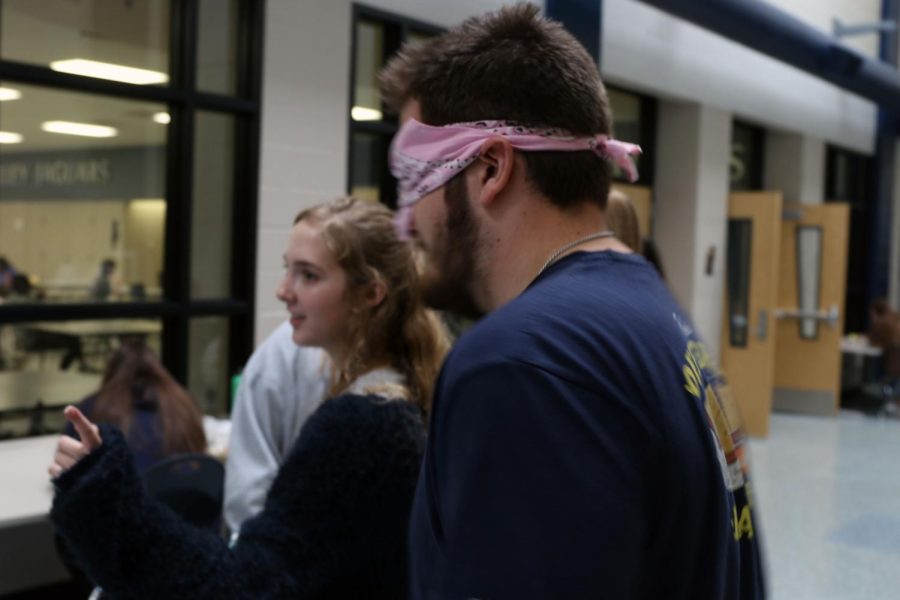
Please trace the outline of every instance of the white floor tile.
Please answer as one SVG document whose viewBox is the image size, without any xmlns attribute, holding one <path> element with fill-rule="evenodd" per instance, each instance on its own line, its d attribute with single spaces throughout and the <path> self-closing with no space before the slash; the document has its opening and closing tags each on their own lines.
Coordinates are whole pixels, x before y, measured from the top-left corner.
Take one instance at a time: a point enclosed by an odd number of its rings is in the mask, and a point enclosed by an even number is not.
<svg viewBox="0 0 900 600">
<path fill-rule="evenodd" d="M 775 600 L 871 600 L 900 598 L 900 420 L 879 420 L 844 410 L 835 418 L 773 414 L 769 439 L 751 440 L 751 466 L 764 550 L 767 557 L 770 597 Z"/>
</svg>

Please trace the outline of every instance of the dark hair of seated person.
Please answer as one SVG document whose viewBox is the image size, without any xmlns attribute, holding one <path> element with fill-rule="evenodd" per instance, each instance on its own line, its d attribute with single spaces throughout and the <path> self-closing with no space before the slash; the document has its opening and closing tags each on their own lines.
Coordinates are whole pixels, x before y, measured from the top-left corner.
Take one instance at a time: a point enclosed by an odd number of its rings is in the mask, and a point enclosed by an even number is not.
<svg viewBox="0 0 900 600">
<path fill-rule="evenodd" d="M 135 436 L 147 435 L 136 421 L 141 411 L 152 413 L 155 422 L 152 431 L 160 439 L 158 460 L 173 453 L 204 452 L 206 445 L 205 435 L 202 427 L 202 413 L 187 391 L 178 383 L 159 361 L 154 351 L 143 342 L 131 340 L 124 343 L 112 354 L 107 363 L 100 390 L 83 407 L 94 422 L 111 424 L 119 428 L 131 443 Z M 147 444 L 149 440 L 136 440 L 140 444 Z"/>
</svg>

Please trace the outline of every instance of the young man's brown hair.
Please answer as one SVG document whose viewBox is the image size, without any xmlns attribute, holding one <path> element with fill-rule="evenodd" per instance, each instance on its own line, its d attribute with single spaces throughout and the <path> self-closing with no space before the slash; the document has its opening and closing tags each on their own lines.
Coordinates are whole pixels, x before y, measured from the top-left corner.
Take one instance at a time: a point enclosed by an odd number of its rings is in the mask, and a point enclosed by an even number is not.
<svg viewBox="0 0 900 600">
<path fill-rule="evenodd" d="M 380 75 L 383 96 L 388 104 L 398 111 L 408 101 L 419 100 L 423 121 L 435 125 L 491 119 L 505 119 L 526 126 L 561 128 L 580 135 L 610 134 L 611 120 L 607 97 L 595 64 L 583 46 L 558 23 L 539 17 L 539 8 L 524 2 L 488 14 L 467 19 L 460 25 L 426 42 L 406 46 L 389 62 Z M 591 152 L 524 152 L 528 177 L 540 193 L 562 208 L 589 200 L 605 205 L 610 179 L 609 165 Z"/>
</svg>

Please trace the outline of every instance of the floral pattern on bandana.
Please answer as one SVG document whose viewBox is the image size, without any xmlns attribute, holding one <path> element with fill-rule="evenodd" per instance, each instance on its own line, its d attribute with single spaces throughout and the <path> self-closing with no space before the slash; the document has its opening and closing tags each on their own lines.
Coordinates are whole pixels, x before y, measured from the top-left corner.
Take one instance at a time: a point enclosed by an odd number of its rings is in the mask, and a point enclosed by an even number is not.
<svg viewBox="0 0 900 600">
<path fill-rule="evenodd" d="M 420 199 L 444 185 L 478 158 L 484 141 L 498 135 L 507 138 L 513 147 L 522 151 L 592 151 L 621 168 L 633 182 L 637 177 L 637 171 L 631 157 L 640 154 L 640 146 L 612 139 L 605 135 L 589 136 L 577 136 L 562 129 L 546 127 L 526 127 L 511 121 L 487 120 L 439 126 L 426 125 L 410 118 L 395 136 L 390 150 L 390 170 L 398 182 L 398 205 L 402 208 L 409 207 Z M 409 214 L 404 218 L 409 222 Z"/>
</svg>

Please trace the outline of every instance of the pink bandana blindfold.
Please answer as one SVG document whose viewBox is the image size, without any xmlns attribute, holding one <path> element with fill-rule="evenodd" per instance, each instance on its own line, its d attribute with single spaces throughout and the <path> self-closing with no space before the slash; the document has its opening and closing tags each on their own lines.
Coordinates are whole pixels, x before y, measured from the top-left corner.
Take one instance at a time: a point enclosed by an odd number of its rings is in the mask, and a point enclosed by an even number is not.
<svg viewBox="0 0 900 600">
<path fill-rule="evenodd" d="M 495 136 L 505 137 L 514 148 L 523 151 L 593 151 L 622 169 L 631 181 L 637 180 L 637 170 L 630 157 L 642 153 L 638 145 L 622 142 L 601 134 L 593 137 L 579 137 L 558 129 L 542 128 L 528 128 L 504 121 L 484 121 L 438 126 L 426 125 L 410 118 L 394 138 L 390 152 L 390 170 L 399 181 L 398 213 L 395 219 L 399 235 L 409 237 L 411 221 L 411 206 L 426 195 L 441 187 L 471 164 L 479 155 L 484 141 Z"/>
</svg>

